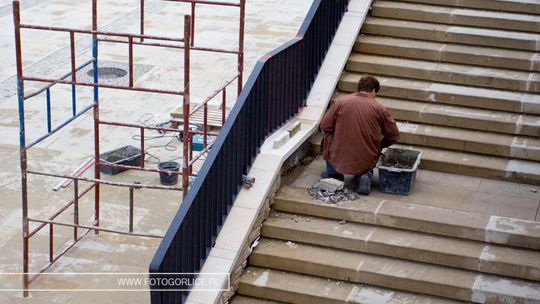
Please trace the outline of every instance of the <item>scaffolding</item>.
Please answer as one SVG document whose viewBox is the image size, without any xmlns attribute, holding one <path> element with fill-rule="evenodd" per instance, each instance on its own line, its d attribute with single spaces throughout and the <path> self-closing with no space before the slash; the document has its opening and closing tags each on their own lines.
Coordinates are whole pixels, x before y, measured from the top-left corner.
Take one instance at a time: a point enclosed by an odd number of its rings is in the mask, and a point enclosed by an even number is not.
<svg viewBox="0 0 540 304">
<path fill-rule="evenodd" d="M 236 80 L 238 95 L 241 91 L 243 82 L 244 30 L 245 0 L 240 0 L 236 3 L 201 0 L 168 0 L 172 2 L 191 3 L 191 15 L 184 15 L 184 32 L 181 38 L 145 34 L 145 0 L 139 0 L 140 10 L 140 25 L 138 34 L 98 30 L 98 17 L 97 0 L 92 0 L 92 30 L 25 24 L 21 22 L 19 1 L 13 1 L 13 10 L 16 58 L 18 107 L 19 111 L 20 137 L 21 198 L 23 243 L 23 296 L 28 296 L 30 284 L 42 273 L 46 271 L 61 257 L 66 253 L 91 231 L 97 234 L 101 231 L 141 237 L 163 238 L 161 235 L 134 232 L 134 190 L 139 188 L 182 191 L 184 198 L 188 189 L 190 176 L 196 176 L 192 165 L 211 149 L 212 143 L 207 141 L 207 137 L 218 135 L 208 129 L 208 102 L 221 93 L 221 123 L 225 122 L 227 88 Z M 179 129 L 141 124 L 100 120 L 99 88 L 113 89 L 182 96 L 183 114 L 183 128 Z M 93 114 L 94 155 L 70 175 L 29 170 L 27 151 L 89 111 Z M 49 32 L 60 32 L 69 34 L 70 58 L 71 71 L 58 78 L 26 76 L 23 69 L 21 31 L 25 29 Z M 134 45 L 140 45 L 159 48 L 172 48 L 183 49 L 184 73 L 183 90 L 166 90 L 135 85 L 133 66 L 134 57 L 133 52 Z M 238 64 L 234 76 L 217 89 L 194 109 L 190 109 L 190 54 L 192 50 L 236 55 Z M 195 43 L 196 9 L 198 5 L 207 5 L 237 7 L 239 12 L 238 50 L 230 50 L 219 48 L 198 47 Z M 28 182 L 29 174 L 65 179 L 64 186 L 73 182 L 73 198 L 50 216 L 46 218 L 29 217 Z M 140 133 L 141 160 L 139 165 L 124 165 L 105 162 L 100 159 L 100 125 L 106 125 L 138 129 Z M 145 167 L 145 130 L 183 133 L 182 168 L 180 172 Z M 100 227 L 100 185 L 108 185 L 129 189 L 129 227 L 125 230 L 118 230 Z M 128 85 L 99 83 L 98 47 L 100 42 L 128 44 Z M 110 181 L 102 178 L 100 168 L 107 167 L 182 175 L 182 187 L 135 183 L 126 183 Z M 47 133 L 27 144 L 25 126 L 25 101 L 43 93 L 46 98 Z M 50 88 L 58 84 L 71 85 L 71 117 L 53 127 L 51 115 L 51 99 Z M 31 277 L 29 270 L 30 238 L 47 226 L 48 228 L 49 249 L 48 256 L 48 263 Z M 76 58 L 75 37 L 81 35 L 91 35 L 92 59 L 76 66 Z M 82 196 L 94 191 L 93 221 L 92 225 L 84 225 L 79 222 L 79 204 Z M 54 226 L 72 227 L 73 231 L 72 241 L 59 253 L 54 253 Z M 78 110 L 76 89 L 79 85 L 93 88 L 93 99 L 91 104 Z M 190 116 L 202 109 L 204 118 L 202 130 L 190 130 Z M 84 82 L 77 78 L 77 72 L 88 66 L 92 67 L 93 82 Z M 46 86 L 32 93 L 25 95 L 25 82 L 47 83 Z M 195 156 L 193 149 L 193 136 L 198 134 L 203 137 L 203 149 Z M 56 219 L 67 210 L 73 210 L 73 222 L 61 222 Z M 81 177 L 82 172 L 94 165 L 94 178 Z M 89 187 L 79 190 L 80 182 L 90 183 Z M 36 223 L 37 227 L 30 231 L 30 222 Z"/>
</svg>

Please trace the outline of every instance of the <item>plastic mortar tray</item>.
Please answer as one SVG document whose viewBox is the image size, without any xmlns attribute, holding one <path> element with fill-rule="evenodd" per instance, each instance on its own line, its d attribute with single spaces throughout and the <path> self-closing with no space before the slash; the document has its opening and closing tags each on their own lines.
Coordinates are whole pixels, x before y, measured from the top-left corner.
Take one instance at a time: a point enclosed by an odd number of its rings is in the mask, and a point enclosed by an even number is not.
<svg viewBox="0 0 540 304">
<path fill-rule="evenodd" d="M 408 195 L 412 189 L 416 177 L 416 173 L 421 159 L 422 151 L 416 149 L 394 148 L 390 147 L 390 148 L 383 149 L 382 154 L 379 159 L 377 165 L 379 172 L 379 188 L 381 192 L 404 195 Z"/>
</svg>

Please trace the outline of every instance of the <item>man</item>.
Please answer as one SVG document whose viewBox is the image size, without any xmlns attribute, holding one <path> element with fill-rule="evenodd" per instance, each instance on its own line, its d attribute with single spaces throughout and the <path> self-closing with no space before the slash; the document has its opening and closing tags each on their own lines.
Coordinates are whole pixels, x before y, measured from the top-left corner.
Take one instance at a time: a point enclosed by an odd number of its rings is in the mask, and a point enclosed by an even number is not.
<svg viewBox="0 0 540 304">
<path fill-rule="evenodd" d="M 326 170 L 321 173 L 321 177 L 331 177 L 344 181 L 344 174 L 354 175 L 352 186 L 357 193 L 369 195 L 371 188 L 371 183 L 373 176 L 373 169 L 376 165 L 378 157 L 382 149 L 395 143 L 399 138 L 399 131 L 394 120 L 386 108 L 377 102 L 374 98 L 378 92 L 380 87 L 378 80 L 370 76 L 364 76 L 359 81 L 356 93 L 350 94 L 339 98 L 324 115 L 320 125 L 323 136 L 322 146 L 323 156 L 326 161 Z"/>
</svg>

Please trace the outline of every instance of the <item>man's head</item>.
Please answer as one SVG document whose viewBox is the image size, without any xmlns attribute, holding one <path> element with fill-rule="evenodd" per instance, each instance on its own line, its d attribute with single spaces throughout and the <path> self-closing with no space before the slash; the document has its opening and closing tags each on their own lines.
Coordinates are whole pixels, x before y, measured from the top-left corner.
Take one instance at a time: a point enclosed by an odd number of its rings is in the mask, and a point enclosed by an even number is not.
<svg viewBox="0 0 540 304">
<path fill-rule="evenodd" d="M 357 90 L 359 92 L 365 92 L 369 94 L 373 97 L 377 94 L 380 88 L 379 82 L 375 77 L 369 76 L 362 76 L 358 83 Z"/>
</svg>

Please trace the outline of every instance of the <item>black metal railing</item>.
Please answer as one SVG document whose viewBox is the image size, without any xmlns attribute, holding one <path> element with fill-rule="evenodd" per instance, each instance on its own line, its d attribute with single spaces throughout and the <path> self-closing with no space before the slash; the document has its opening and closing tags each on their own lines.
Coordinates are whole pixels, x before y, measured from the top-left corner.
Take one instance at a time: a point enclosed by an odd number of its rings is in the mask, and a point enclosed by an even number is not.
<svg viewBox="0 0 540 304">
<path fill-rule="evenodd" d="M 266 137 L 282 125 L 297 113 L 300 107 L 304 106 L 309 92 L 332 39 L 346 9 L 348 0 L 315 0 L 310 9 L 296 37 L 263 57 L 257 63 L 241 93 L 199 173 L 171 224 L 150 265 L 150 277 L 158 278 L 162 273 L 191 273 L 199 271 L 242 184 L 242 174 L 246 174 Z M 163 290 L 164 286 L 151 285 L 151 300 L 152 304 L 171 303 L 182 303 L 188 292 Z"/>
</svg>

